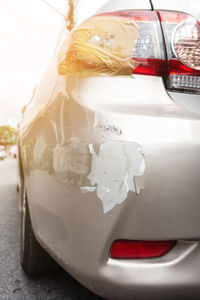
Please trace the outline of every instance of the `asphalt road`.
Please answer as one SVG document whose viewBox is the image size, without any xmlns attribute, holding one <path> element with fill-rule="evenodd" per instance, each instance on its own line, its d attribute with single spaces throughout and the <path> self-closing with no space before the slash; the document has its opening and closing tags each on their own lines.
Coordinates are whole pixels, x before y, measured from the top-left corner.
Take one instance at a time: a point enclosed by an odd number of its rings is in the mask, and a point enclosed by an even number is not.
<svg viewBox="0 0 200 300">
<path fill-rule="evenodd" d="M 18 211 L 17 202 L 18 195 L 16 189 L 17 176 L 16 173 L 16 160 L 7 159 L 4 161 L 0 161 L 0 300 L 8 299 L 9 300 L 64 300 L 98 300 L 103 299 L 90 292 L 69 276 L 66 272 L 62 271 L 56 273 L 35 278 L 28 278 L 22 271 L 20 263 L 20 216 Z"/>
</svg>

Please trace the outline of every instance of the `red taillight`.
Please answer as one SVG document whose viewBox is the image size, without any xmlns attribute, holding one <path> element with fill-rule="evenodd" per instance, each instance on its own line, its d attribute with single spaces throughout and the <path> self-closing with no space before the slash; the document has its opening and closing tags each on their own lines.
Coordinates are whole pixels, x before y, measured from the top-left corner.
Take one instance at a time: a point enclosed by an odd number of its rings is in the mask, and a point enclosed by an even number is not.
<svg viewBox="0 0 200 300">
<path fill-rule="evenodd" d="M 150 11 L 138 10 L 130 10 L 126 11 L 120 11 L 108 13 L 101 14 L 101 15 L 106 16 L 114 16 L 130 18 L 132 20 L 136 22 L 155 22 L 157 21 L 157 17 L 155 12 Z"/>
<path fill-rule="evenodd" d="M 150 59 L 136 58 L 138 59 L 134 59 L 139 63 L 138 67 L 135 68 L 133 72 L 134 74 L 138 74 L 156 76 L 163 76 L 166 74 L 167 70 L 167 65 L 165 60 L 159 59 L 154 59 L 148 58 Z"/>
<path fill-rule="evenodd" d="M 179 12 L 181 13 L 177 12 L 165 11 L 159 11 L 161 12 L 158 11 L 157 13 L 159 17 L 159 18 L 162 22 L 175 24 L 175 25 L 186 20 L 187 20 L 188 16 L 189 15 Z"/>
<path fill-rule="evenodd" d="M 183 13 L 174 12 L 166 11 L 161 11 L 157 12 L 161 22 L 163 29 L 164 34 L 167 53 L 168 66 L 168 70 L 166 78 L 166 85 L 168 89 L 178 91 L 187 91 L 191 93 L 200 94 L 200 25 L 198 21 L 193 17 L 187 14 Z"/>
<path fill-rule="evenodd" d="M 128 11 L 121 11 L 110 13 L 106 13 L 94 16 L 84 22 L 72 31 L 66 50 L 66 55 L 64 59 L 59 65 L 59 74 L 62 75 L 83 77 L 108 75 L 112 76 L 117 75 L 123 75 L 140 74 L 158 76 L 162 76 L 164 71 L 163 67 L 165 63 L 164 43 L 161 30 L 159 19 L 155 11 L 134 10 Z M 136 67 L 136 72 L 133 71 Z M 138 68 L 138 61 L 140 65 Z"/>
<path fill-rule="evenodd" d="M 59 65 L 59 74 L 62 75 L 79 77 L 127 75 L 136 74 L 156 76 L 163 76 L 167 89 L 182 91 L 186 90 L 192 93 L 200 94 L 200 23 L 193 17 L 185 13 L 169 11 L 161 11 L 129 10 L 101 14 L 91 17 L 72 31 L 69 42 L 67 44 L 66 55 L 63 61 Z"/>
<path fill-rule="evenodd" d="M 133 74 L 149 75 L 154 76 L 161 76 L 165 75 L 167 71 L 167 67 L 165 58 L 164 47 L 164 42 L 162 36 L 159 20 L 156 12 L 152 11 L 141 11 L 125 11 L 113 13 L 111 14 L 114 15 L 121 16 L 129 18 L 137 25 L 139 34 L 135 45 L 133 51 L 132 56 L 133 60 L 139 62 L 139 65 L 133 70 Z"/>
<path fill-rule="evenodd" d="M 187 75 L 200 76 L 200 72 L 199 70 L 195 70 L 188 67 L 182 64 L 179 60 L 173 59 L 172 59 L 168 61 L 169 70 L 168 75 L 180 74 L 181 75 Z"/>
<path fill-rule="evenodd" d="M 121 240 L 117 240 L 113 242 L 111 249 L 111 258 L 116 259 L 137 259 L 152 258 L 161 257 L 174 247 L 176 243 L 176 241 L 141 241 Z"/>
</svg>

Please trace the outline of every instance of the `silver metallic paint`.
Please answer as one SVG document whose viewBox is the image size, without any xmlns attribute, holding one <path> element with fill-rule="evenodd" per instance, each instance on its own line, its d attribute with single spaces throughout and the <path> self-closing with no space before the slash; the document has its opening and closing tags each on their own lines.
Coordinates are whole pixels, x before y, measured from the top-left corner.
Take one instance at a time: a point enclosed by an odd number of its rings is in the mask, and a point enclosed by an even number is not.
<svg viewBox="0 0 200 300">
<path fill-rule="evenodd" d="M 199 178 L 200 173 L 199 154 L 200 143 L 199 134 L 200 124 L 199 117 L 181 108 L 172 101 L 166 92 L 161 79 L 137 75 L 134 79 L 128 77 L 96 78 L 80 80 L 57 78 L 54 90 L 46 100 L 42 109 L 36 105 L 33 110 L 28 110 L 22 124 L 20 140 L 23 165 L 33 227 L 37 238 L 43 245 L 61 264 L 69 272 L 89 288 L 109 298 L 117 294 L 122 298 L 128 299 L 128 295 L 145 295 L 157 288 L 160 293 L 173 292 L 172 278 L 178 294 L 187 280 L 181 280 L 179 269 L 185 272 L 185 268 L 192 268 L 187 264 L 191 257 L 195 272 L 198 272 L 195 257 L 198 248 L 191 248 L 189 241 L 181 252 L 179 244 L 166 256 L 158 260 L 135 262 L 131 260 L 126 262 L 109 260 L 110 247 L 114 239 L 135 239 L 148 240 L 181 239 L 198 240 L 200 236 L 200 220 L 199 216 L 200 206 L 199 195 L 200 191 Z M 136 182 L 145 188 L 138 194 L 129 191 L 126 201 L 116 206 L 106 214 L 103 213 L 102 204 L 95 192 L 83 193 L 80 188 L 86 186 L 92 186 L 87 178 L 91 170 L 92 155 L 88 149 L 91 143 L 98 152 L 102 144 L 109 142 L 122 143 L 137 143 L 141 145 L 145 156 L 145 177 L 137 177 Z M 197 286 L 200 281 L 188 271 L 188 285 Z M 170 259 L 166 269 L 161 267 L 167 256 Z M 174 267 L 174 259 L 178 256 L 176 263 L 179 267 Z M 46 89 L 52 89 L 47 80 Z M 156 279 L 156 284 L 151 279 L 153 275 Z M 119 130 L 105 130 L 113 127 Z M 145 286 L 145 291 L 141 291 L 141 286 Z M 124 274 L 124 280 L 118 274 Z M 146 88 L 142 89 L 141 82 Z M 36 114 L 32 114 L 35 108 Z"/>
<path fill-rule="evenodd" d="M 38 240 L 43 246 L 63 267 L 83 284 L 95 292 L 110 299 L 178 299 L 184 295 L 186 299 L 198 299 L 200 286 L 200 220 L 199 216 L 200 206 L 199 196 L 200 192 L 199 178 L 200 174 L 199 154 L 200 150 L 200 123 L 199 116 L 181 107 L 171 100 L 165 89 L 161 78 L 148 76 L 121 77 L 78 79 L 67 79 L 57 75 L 56 57 L 43 78 L 39 83 L 34 97 L 26 111 L 21 124 L 19 142 L 25 181 L 34 231 Z M 92 155 L 89 149 L 91 144 L 96 154 L 105 143 L 127 144 L 131 143 L 140 145 L 145 156 L 145 170 L 142 176 L 135 177 L 135 183 L 141 193 L 128 192 L 127 199 L 104 214 L 101 201 L 96 194 L 95 183 L 93 186 L 88 178 L 91 171 Z M 109 258 L 110 246 L 115 239 L 163 240 L 174 239 L 179 241 L 172 251 L 160 258 L 148 260 L 114 260 Z M 115 167 L 116 159 L 110 162 Z M 83 190 L 87 186 L 91 192 Z"/>
</svg>

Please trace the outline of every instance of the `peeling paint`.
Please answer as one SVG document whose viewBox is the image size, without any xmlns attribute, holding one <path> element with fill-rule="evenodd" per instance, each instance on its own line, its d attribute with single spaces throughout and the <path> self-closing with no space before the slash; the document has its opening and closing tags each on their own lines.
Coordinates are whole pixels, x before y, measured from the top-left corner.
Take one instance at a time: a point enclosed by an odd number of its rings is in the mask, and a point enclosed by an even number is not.
<svg viewBox="0 0 200 300">
<path fill-rule="evenodd" d="M 96 189 L 96 187 L 86 186 L 82 187 L 80 187 L 80 189 L 83 193 L 90 192 L 94 192 Z"/>
<path fill-rule="evenodd" d="M 140 145 L 134 142 L 108 141 L 101 144 L 97 143 L 92 143 L 88 144 L 78 137 L 71 137 L 62 145 L 57 144 L 52 150 L 53 157 L 52 162 L 56 177 L 61 183 L 78 186 L 83 194 L 95 192 L 97 196 L 102 202 L 104 214 L 106 213 L 119 204 L 123 202 L 127 199 L 129 191 L 139 194 L 144 187 L 144 176 L 142 176 L 145 170 L 145 159 Z"/>
<path fill-rule="evenodd" d="M 100 148 L 99 153 L 96 153 L 92 144 L 89 145 L 89 150 L 92 155 L 92 159 L 91 170 L 90 174 L 87 176 L 92 186 L 96 184 L 96 191 L 98 198 L 102 201 L 104 214 L 106 213 L 116 206 L 116 205 L 121 203 L 127 199 L 128 192 L 130 191 L 140 193 L 141 186 L 137 189 L 135 178 L 142 175 L 145 170 L 145 159 L 140 145 L 136 143 L 126 142 L 108 142 L 101 145 Z M 86 186 L 85 188 L 85 192 L 87 192 Z"/>
</svg>

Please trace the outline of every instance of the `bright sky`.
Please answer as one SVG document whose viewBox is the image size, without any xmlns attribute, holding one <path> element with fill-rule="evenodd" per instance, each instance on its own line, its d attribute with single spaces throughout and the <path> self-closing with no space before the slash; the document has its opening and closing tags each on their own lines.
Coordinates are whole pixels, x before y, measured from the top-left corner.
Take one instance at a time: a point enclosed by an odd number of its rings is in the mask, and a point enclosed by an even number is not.
<svg viewBox="0 0 200 300">
<path fill-rule="evenodd" d="M 36 83 L 43 73 L 48 64 L 60 37 L 64 29 L 65 24 L 64 17 L 62 17 L 42 1 L 49 3 L 60 12 L 67 16 L 68 0 L 0 0 L 0 37 L 1 41 L 0 46 L 0 80 L 1 84 L 0 93 L 0 125 L 7 123 L 15 126 L 21 115 L 21 109 L 29 100 Z M 108 0 L 82 0 L 80 3 L 79 0 L 74 0 L 79 6 L 82 12 L 81 18 L 85 19 L 95 10 Z"/>
<path fill-rule="evenodd" d="M 60 17 L 54 10 L 50 8 L 40 0 L 0 0 L 0 36 L 1 40 L 0 47 L 0 80 L 1 84 L 0 93 L 0 124 L 8 122 L 13 125 L 20 116 L 23 105 L 28 102 L 33 89 L 48 63 L 53 53 L 56 44 L 64 27 L 64 18 Z M 47 0 L 56 3 L 58 8 L 62 11 L 66 11 L 66 0 Z"/>
</svg>

